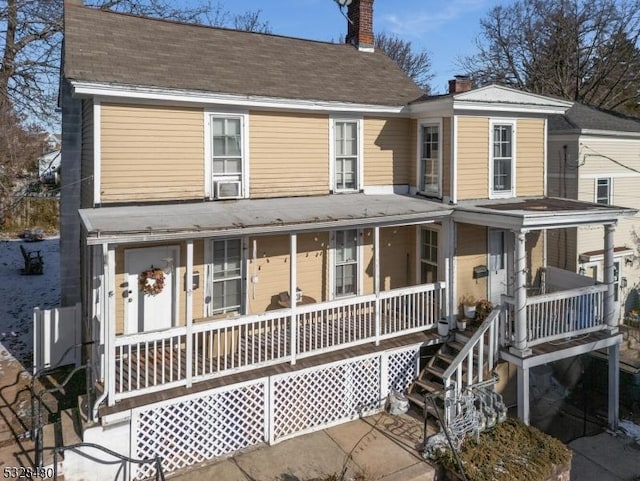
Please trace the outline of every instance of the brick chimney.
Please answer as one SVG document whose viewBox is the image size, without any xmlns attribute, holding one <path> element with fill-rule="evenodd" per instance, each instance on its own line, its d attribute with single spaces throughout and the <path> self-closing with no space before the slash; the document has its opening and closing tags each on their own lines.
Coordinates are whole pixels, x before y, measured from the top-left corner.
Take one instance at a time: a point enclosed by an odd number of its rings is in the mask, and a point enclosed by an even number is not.
<svg viewBox="0 0 640 481">
<path fill-rule="evenodd" d="M 374 0 L 353 0 L 349 6 L 347 15 L 348 19 L 348 29 L 345 41 L 355 46 L 362 51 L 373 51 L 374 47 L 373 20 L 373 6 Z"/>
<path fill-rule="evenodd" d="M 449 80 L 449 93 L 452 94 L 469 91 L 473 89 L 473 84 L 471 80 L 468 75 L 455 75 L 453 79 Z"/>
</svg>

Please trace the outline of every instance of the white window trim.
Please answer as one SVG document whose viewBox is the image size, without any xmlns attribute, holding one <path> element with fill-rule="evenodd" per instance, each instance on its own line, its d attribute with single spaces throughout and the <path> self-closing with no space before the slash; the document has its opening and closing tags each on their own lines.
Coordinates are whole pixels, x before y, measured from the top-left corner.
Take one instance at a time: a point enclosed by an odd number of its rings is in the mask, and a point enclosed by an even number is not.
<svg viewBox="0 0 640 481">
<path fill-rule="evenodd" d="M 517 159 L 517 123 L 516 119 L 508 118 L 504 119 L 500 118 L 491 118 L 489 124 L 489 176 L 488 183 L 489 199 L 511 198 L 516 197 L 516 181 Z M 511 181 L 511 191 L 494 191 L 493 188 L 494 161 L 493 150 L 493 136 L 494 126 L 498 125 L 510 125 L 512 129 L 512 158 Z"/>
<path fill-rule="evenodd" d="M 417 126 L 416 173 L 416 192 L 431 197 L 442 198 L 443 186 L 443 121 L 442 117 L 437 119 L 420 119 Z M 423 178 L 421 169 L 422 155 L 422 127 L 426 126 L 438 126 L 438 191 L 436 195 L 426 193 L 421 188 Z"/>
<path fill-rule="evenodd" d="M 422 230 L 429 230 L 436 231 L 438 236 L 438 263 L 437 267 L 438 271 L 438 279 L 443 279 L 443 268 L 445 259 L 444 256 L 444 246 L 442 237 L 443 231 L 442 224 L 430 223 L 428 224 L 418 225 L 416 231 L 415 247 L 416 251 L 415 272 L 415 281 L 416 285 L 422 285 L 421 275 L 422 255 Z"/>
<path fill-rule="evenodd" d="M 204 276 L 201 280 L 201 286 L 204 290 L 203 301 L 203 311 L 206 316 L 210 316 L 219 315 L 213 313 L 212 295 L 213 293 L 213 249 L 214 241 L 229 240 L 237 240 L 237 236 L 232 238 L 219 238 L 207 239 L 204 243 L 204 253 L 205 271 Z M 241 305 L 237 316 L 246 315 L 249 301 L 248 271 L 249 261 L 247 254 L 247 239 L 240 237 L 241 259 Z M 233 315 L 230 311 L 227 315 Z"/>
<path fill-rule="evenodd" d="M 329 188 L 332 193 L 347 193 L 358 192 L 364 189 L 364 144 L 363 140 L 364 134 L 364 120 L 362 116 L 350 116 L 330 115 L 329 120 Z M 357 122 L 357 131 L 358 139 L 357 146 L 358 150 L 357 163 L 357 180 L 355 189 L 336 189 L 335 182 L 335 122 Z"/>
<path fill-rule="evenodd" d="M 613 205 L 613 183 L 612 178 L 608 176 L 601 176 L 594 179 L 594 198 L 593 202 L 598 204 L 598 182 L 601 180 L 606 180 L 608 183 L 608 200 L 607 204 L 600 204 L 603 205 Z"/>
<path fill-rule="evenodd" d="M 241 198 L 249 198 L 249 178 L 250 172 L 249 168 L 250 164 L 249 155 L 249 110 L 222 110 L 210 108 L 205 108 L 204 113 L 204 176 L 205 174 L 204 184 L 205 198 L 213 200 L 215 196 L 213 173 L 212 144 L 212 136 L 211 119 L 215 117 L 223 118 L 232 117 L 239 117 L 241 121 L 242 145 L 242 174 L 241 178 L 242 188 Z"/>
<path fill-rule="evenodd" d="M 364 231 L 361 229 L 355 229 L 357 232 L 357 246 L 356 250 L 357 254 L 357 291 L 355 295 L 336 296 L 335 291 L 335 277 L 336 273 L 335 264 L 336 254 L 335 256 L 336 242 L 336 231 L 330 231 L 330 245 L 328 261 L 329 261 L 329 300 L 354 298 L 353 297 L 362 295 L 363 291 L 363 276 L 364 272 L 363 265 L 363 249 Z M 352 229 L 340 229 L 341 231 L 346 230 L 354 230 Z"/>
</svg>

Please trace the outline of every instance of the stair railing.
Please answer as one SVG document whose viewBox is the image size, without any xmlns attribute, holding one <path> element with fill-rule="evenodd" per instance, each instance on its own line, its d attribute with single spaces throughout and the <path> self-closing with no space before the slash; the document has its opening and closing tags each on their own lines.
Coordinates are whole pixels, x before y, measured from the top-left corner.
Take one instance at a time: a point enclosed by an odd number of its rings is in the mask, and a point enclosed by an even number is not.
<svg viewBox="0 0 640 481">
<path fill-rule="evenodd" d="M 47 368 L 42 370 L 34 375 L 30 383 L 31 399 L 31 425 L 30 438 L 34 441 L 35 455 L 34 463 L 37 468 L 43 468 L 43 454 L 44 450 L 43 441 L 43 430 L 44 424 L 42 420 L 42 398 L 45 394 L 49 394 L 62 391 L 75 375 L 77 373 L 84 370 L 87 382 L 92 376 L 92 365 L 90 363 L 74 368 L 60 384 L 51 388 L 46 388 L 36 392 L 35 389 L 35 380 L 45 374 L 52 372 L 55 368 Z M 87 385 L 87 419 L 91 421 L 92 410 L 90 393 L 92 386 Z"/>
<path fill-rule="evenodd" d="M 490 371 L 494 370 L 499 354 L 499 342 L 500 332 L 499 325 L 503 306 L 498 306 L 492 310 L 487 318 L 480 326 L 454 359 L 442 375 L 445 389 L 445 420 L 448 425 L 452 422 L 456 414 L 457 407 L 454 400 L 459 398 L 464 388 L 483 381 L 485 374 L 485 363 Z M 449 388 L 453 385 L 453 389 Z"/>
</svg>

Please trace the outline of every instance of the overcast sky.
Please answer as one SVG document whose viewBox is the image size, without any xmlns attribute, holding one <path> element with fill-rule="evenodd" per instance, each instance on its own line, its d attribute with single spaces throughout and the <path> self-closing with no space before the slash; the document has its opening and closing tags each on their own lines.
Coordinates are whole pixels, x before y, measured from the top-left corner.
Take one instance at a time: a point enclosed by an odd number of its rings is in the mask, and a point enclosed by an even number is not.
<svg viewBox="0 0 640 481">
<path fill-rule="evenodd" d="M 447 80 L 460 72 L 456 65 L 456 58 L 472 53 L 475 48 L 475 39 L 479 32 L 479 20 L 495 5 L 512 3 L 513 0 L 374 0 L 374 29 L 376 33 L 384 32 L 397 34 L 403 38 L 410 41 L 419 49 L 425 49 L 430 53 L 433 64 L 433 72 L 436 76 L 431 84 L 435 93 L 443 93 L 446 89 Z M 223 0 L 225 8 L 235 13 L 262 9 L 261 19 L 268 21 L 274 33 L 283 35 L 320 40 L 338 40 L 344 38 L 346 31 L 346 21 L 333 0 Z"/>
</svg>

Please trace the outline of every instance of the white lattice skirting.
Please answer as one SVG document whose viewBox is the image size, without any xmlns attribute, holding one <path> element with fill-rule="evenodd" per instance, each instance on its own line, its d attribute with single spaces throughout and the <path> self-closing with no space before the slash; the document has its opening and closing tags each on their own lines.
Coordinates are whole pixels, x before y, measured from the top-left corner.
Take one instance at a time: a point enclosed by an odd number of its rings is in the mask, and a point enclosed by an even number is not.
<svg viewBox="0 0 640 481">
<path fill-rule="evenodd" d="M 137 458 L 161 457 L 165 472 L 171 472 L 265 442 L 273 443 L 338 424 L 381 410 L 389 390 L 404 390 L 415 377 L 418 366 L 419 345 L 374 354 L 229 386 L 159 403 L 131 411 L 131 455 Z M 136 480 L 154 476 L 155 470 L 150 464 L 138 467 L 134 466 L 133 475 Z"/>
</svg>

